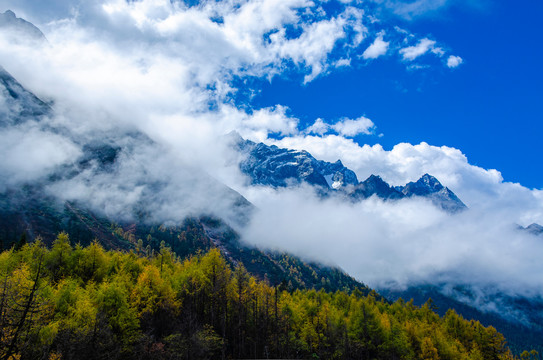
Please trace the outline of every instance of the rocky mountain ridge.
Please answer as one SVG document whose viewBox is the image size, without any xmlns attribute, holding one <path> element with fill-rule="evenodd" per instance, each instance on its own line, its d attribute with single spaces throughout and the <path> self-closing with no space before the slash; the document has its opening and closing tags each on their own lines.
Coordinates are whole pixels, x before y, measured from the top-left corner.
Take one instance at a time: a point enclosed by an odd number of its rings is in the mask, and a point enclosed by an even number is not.
<svg viewBox="0 0 543 360">
<path fill-rule="evenodd" d="M 230 133 L 232 146 L 244 156 L 240 164 L 241 171 L 248 176 L 252 185 L 262 185 L 276 188 L 294 186 L 304 183 L 315 186 L 324 196 L 335 195 L 343 196 L 350 201 L 357 202 L 375 196 L 385 200 L 399 200 L 404 198 L 417 197 L 426 198 L 438 207 L 450 213 L 455 213 L 468 208 L 449 188 L 445 187 L 434 177 L 425 173 L 418 181 L 409 183 L 404 186 L 393 187 L 386 182 L 378 175 L 371 175 L 366 180 L 359 182 L 355 172 L 345 167 L 340 159 L 334 163 L 318 160 L 305 150 L 296 150 L 280 148 L 274 145 L 269 146 L 263 143 L 256 143 L 242 138 L 236 133 Z"/>
</svg>

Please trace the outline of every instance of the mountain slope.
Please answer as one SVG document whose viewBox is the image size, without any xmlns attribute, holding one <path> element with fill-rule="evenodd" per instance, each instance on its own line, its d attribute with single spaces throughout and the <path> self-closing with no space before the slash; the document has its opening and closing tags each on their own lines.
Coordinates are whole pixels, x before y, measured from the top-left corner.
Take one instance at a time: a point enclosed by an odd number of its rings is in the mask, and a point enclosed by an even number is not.
<svg viewBox="0 0 543 360">
<path fill-rule="evenodd" d="M 272 286 L 249 275 L 243 266 L 230 266 L 219 251 L 211 250 L 181 261 L 165 246 L 157 253 L 106 251 L 96 242 L 87 247 L 70 246 L 68 237 L 61 233 L 50 250 L 37 243 L 0 254 L 0 267 L 4 281 L 0 293 L 2 336 L 0 340 L 0 356 L 4 359 L 64 359 L 68 360 L 125 359 L 311 359 L 458 359 L 513 360 L 502 335 L 491 327 L 483 327 L 479 322 L 467 321 L 452 311 L 441 319 L 428 305 L 419 308 L 401 301 L 391 304 L 355 291 L 351 293 L 308 290 L 286 291 L 283 286 Z M 21 304 L 25 304 L 26 311 L 21 311 Z"/>
<path fill-rule="evenodd" d="M 3 99 L 4 105 L 0 109 L 0 126 L 5 126 L 18 124 L 32 118 L 38 118 L 50 114 L 51 110 L 50 106 L 45 103 L 32 93 L 27 90 L 16 80 L 0 65 L 0 100 Z"/>
<path fill-rule="evenodd" d="M 32 40 L 38 42 L 45 42 L 46 38 L 45 37 L 41 30 L 31 23 L 21 18 L 17 18 L 14 12 L 10 10 L 8 10 L 3 13 L 0 13 L 0 32 L 4 34 L 9 36 L 11 40 L 18 41 L 25 40 Z"/>
<path fill-rule="evenodd" d="M 212 248 L 218 248 L 232 265 L 243 264 L 251 274 L 274 285 L 283 283 L 286 289 L 323 289 L 329 291 L 358 289 L 366 295 L 371 290 L 339 269 L 305 261 L 297 257 L 282 252 L 266 251 L 242 243 L 238 234 L 223 221 L 217 218 L 206 216 L 195 218 L 180 219 L 179 225 L 168 225 L 159 223 L 133 222 L 118 222 L 95 213 L 79 204 L 70 202 L 60 202 L 55 198 L 42 196 L 39 189 L 26 189 L 26 191 L 12 192 L 0 194 L 0 250 L 12 248 L 25 233 L 28 241 L 32 241 L 38 236 L 50 246 L 59 233 L 64 232 L 68 234 L 73 244 L 89 245 L 96 238 L 106 249 L 129 250 L 139 249 L 148 253 L 157 252 L 164 245 L 168 246 L 180 257 L 188 257 L 200 251 L 206 251 Z"/>
<path fill-rule="evenodd" d="M 52 115 L 52 109 L 20 84 L 3 70 L 0 74 L 0 85 L 9 99 L 8 108 L 12 110 L 10 117 L 2 117 L 4 126 L 11 126 L 30 120 L 56 133 L 62 133 L 80 147 L 80 154 L 73 161 L 57 167 L 46 177 L 34 182 L 8 188 L 0 194 L 0 247 L 6 249 L 17 243 L 24 233 L 30 242 L 39 236 L 49 245 L 60 232 L 66 232 L 74 243 L 87 245 L 97 238 L 106 248 L 126 250 L 142 247 L 150 252 L 159 250 L 163 241 L 180 256 L 185 257 L 213 247 L 220 248 L 232 264 L 243 263 L 252 273 L 275 284 L 283 283 L 291 289 L 306 288 L 326 289 L 331 291 L 358 288 L 367 293 L 367 288 L 340 270 L 306 262 L 301 259 L 280 252 L 263 252 L 256 248 L 240 243 L 239 235 L 228 224 L 239 226 L 247 221 L 254 206 L 238 193 L 199 170 L 177 164 L 172 170 L 172 180 L 153 175 L 146 166 L 156 158 L 140 157 L 146 151 L 165 157 L 163 150 L 149 138 L 135 131 L 116 134 L 109 134 L 95 140 L 72 134 L 63 129 L 52 128 L 42 122 L 41 115 Z M 139 199 L 114 212 L 103 207 L 116 202 L 108 199 L 92 204 L 96 199 L 107 195 L 117 197 L 125 192 L 131 197 L 134 191 L 130 186 L 138 187 Z M 72 187 L 97 195 L 89 197 L 67 196 L 66 192 Z M 192 208 L 192 217 L 176 217 L 174 209 Z M 166 225 L 155 212 L 162 211 L 161 207 L 166 209 L 170 219 Z M 117 184 L 119 178 L 134 181 L 134 185 L 124 182 L 117 185 L 118 189 L 108 190 Z"/>
</svg>

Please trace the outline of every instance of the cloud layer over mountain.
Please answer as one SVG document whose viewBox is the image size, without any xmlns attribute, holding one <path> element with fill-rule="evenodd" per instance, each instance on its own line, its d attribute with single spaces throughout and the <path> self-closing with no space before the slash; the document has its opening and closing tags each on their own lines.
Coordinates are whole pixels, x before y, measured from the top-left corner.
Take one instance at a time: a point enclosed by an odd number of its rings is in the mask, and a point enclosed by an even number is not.
<svg viewBox="0 0 543 360">
<path fill-rule="evenodd" d="M 305 84 L 345 66 L 358 66 L 390 55 L 400 62 L 453 67 L 462 64 L 436 40 L 408 33 L 386 22 L 376 21 L 375 14 L 357 2 L 315 2 L 300 0 L 203 1 L 195 5 L 167 0 L 52 1 L 43 6 L 30 0 L 2 1 L 3 11 L 11 8 L 40 27 L 49 41 L 40 45 L 12 41 L 12 37 L 0 35 L 0 64 L 20 82 L 44 101 L 51 101 L 54 115 L 0 128 L 2 188 L 18 186 L 26 181 L 45 180 L 60 167 L 73 165 L 83 153 L 82 144 L 107 139 L 126 150 L 111 173 L 89 171 L 49 186 L 51 192 L 67 199 L 80 199 L 114 216 L 129 216 L 131 206 L 144 204 L 157 220 L 172 221 L 195 212 L 217 207 L 217 192 L 207 193 L 211 183 L 201 182 L 200 170 L 240 192 L 260 209 L 244 233 L 245 240 L 262 246 L 277 247 L 318 260 L 337 264 L 358 278 L 373 285 L 441 278 L 448 281 L 483 283 L 518 292 L 531 292 L 541 288 L 543 240 L 515 230 L 514 224 L 543 223 L 543 192 L 503 181 L 499 171 L 472 166 L 461 150 L 439 145 L 401 143 L 390 150 L 356 143 L 351 137 L 361 133 L 374 134 L 380 119 L 345 118 L 333 126 L 317 119 L 313 129 L 302 129 L 284 105 L 258 109 L 234 101 L 236 92 L 258 91 L 246 87 L 253 78 L 272 79 L 278 76 L 297 74 Z M 451 188 L 471 209 L 454 217 L 417 198 L 388 203 L 374 198 L 356 205 L 320 199 L 308 188 L 277 190 L 249 186 L 237 167 L 236 157 L 221 139 L 233 129 L 248 139 L 311 152 L 316 158 L 331 161 L 340 159 L 362 179 L 376 173 L 394 185 L 403 185 L 429 172 Z M 0 105 L 9 101 L 9 93 L 0 91 Z M 144 137 L 130 137 L 137 132 Z"/>
</svg>

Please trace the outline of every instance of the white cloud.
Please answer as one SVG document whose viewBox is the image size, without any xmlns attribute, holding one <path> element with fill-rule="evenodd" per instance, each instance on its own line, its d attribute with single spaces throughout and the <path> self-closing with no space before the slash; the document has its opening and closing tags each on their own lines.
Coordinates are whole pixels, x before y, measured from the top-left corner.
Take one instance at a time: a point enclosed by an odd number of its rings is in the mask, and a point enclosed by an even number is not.
<svg viewBox="0 0 543 360">
<path fill-rule="evenodd" d="M 361 19 L 363 14 L 363 10 L 348 7 L 345 12 L 336 17 L 303 26 L 304 31 L 302 35 L 294 39 L 287 39 L 285 31 L 281 31 L 269 36 L 276 45 L 278 52 L 282 56 L 290 59 L 297 64 L 304 64 L 311 69 L 311 72 L 305 76 L 304 81 L 306 83 L 312 80 L 327 69 L 328 65 L 326 63 L 327 57 L 335 47 L 339 40 L 344 39 L 347 35 L 347 28 L 352 29 L 355 34 L 352 46 L 356 46 L 364 38 L 366 29 L 361 23 Z"/>
<path fill-rule="evenodd" d="M 419 18 L 433 16 L 456 5 L 457 7 L 470 8 L 477 10 L 481 10 L 487 7 L 490 3 L 486 0 L 371 0 L 400 17 L 407 20 L 415 20 Z"/>
<path fill-rule="evenodd" d="M 399 51 L 402 56 L 404 60 L 411 61 L 425 54 L 435 46 L 436 41 L 428 39 L 429 38 L 424 38 L 419 41 L 416 46 L 411 46 L 404 48 Z"/>
<path fill-rule="evenodd" d="M 74 21 L 79 26 L 93 31 L 92 36 L 102 36 L 102 40 L 115 43 L 117 47 L 123 46 L 125 50 L 134 50 L 134 42 L 145 43 L 154 51 L 167 51 L 169 56 L 174 56 L 191 66 L 197 67 L 194 72 L 206 81 L 212 76 L 211 70 L 226 69 L 233 71 L 242 71 L 256 76 L 271 75 L 281 72 L 285 61 L 291 61 L 298 65 L 303 65 L 307 76 L 306 83 L 329 69 L 328 56 L 339 42 L 350 42 L 349 46 L 356 47 L 364 37 L 366 30 L 363 24 L 363 10 L 348 6 L 335 16 L 321 15 L 315 3 L 305 0 L 259 0 L 232 2 L 206 2 L 196 7 L 187 8 L 181 3 L 164 0 L 148 0 L 133 2 L 121 0 L 103 0 L 99 2 L 84 0 L 75 5 L 57 1 L 57 5 L 66 10 L 61 13 Z M 58 19 L 46 27 L 48 33 L 57 31 Z M 287 32 L 287 27 L 296 29 L 297 37 Z M 71 17 L 68 7 L 75 9 L 77 16 Z M 36 10 L 40 6 L 27 4 L 27 8 Z M 20 8 L 20 4 L 14 4 L 16 8 Z M 38 10 L 33 15 L 40 16 Z"/>
<path fill-rule="evenodd" d="M 347 67 L 351 66 L 351 60 L 350 58 L 348 59 L 340 59 L 334 63 L 335 67 Z"/>
<path fill-rule="evenodd" d="M 429 14 L 441 9 L 449 5 L 451 1 L 449 0 L 417 0 L 413 1 L 397 0 L 373 0 L 373 1 L 381 4 L 392 11 L 395 14 L 409 20 L 420 16 Z"/>
<path fill-rule="evenodd" d="M 374 41 L 364 52 L 361 56 L 365 59 L 375 59 L 383 55 L 385 55 L 388 50 L 389 46 L 390 43 L 383 40 L 383 34 L 380 34 Z"/>
<path fill-rule="evenodd" d="M 322 135 L 329 131 L 330 127 L 330 125 L 324 122 L 323 119 L 319 118 L 314 122 L 314 124 L 309 127 L 305 130 L 305 133 L 309 134 L 313 134 Z"/>
<path fill-rule="evenodd" d="M 431 50 L 432 53 L 439 57 L 443 57 L 445 55 L 445 51 L 442 48 L 438 47 L 433 47 Z"/>
<path fill-rule="evenodd" d="M 452 55 L 448 57 L 447 62 L 447 66 L 450 68 L 455 68 L 462 64 L 463 63 L 463 59 L 461 57 Z"/>
<path fill-rule="evenodd" d="M 13 44 L 0 36 L 0 54 L 4 66 L 20 81 L 43 99 L 55 99 L 55 108 L 62 116 L 57 119 L 80 133 L 98 129 L 113 131 L 118 126 L 138 129 L 158 141 L 166 142 L 177 148 L 185 147 L 181 154 L 210 154 L 209 150 L 201 151 L 216 137 L 234 129 L 255 140 L 266 138 L 269 133 L 292 134 L 297 128 L 297 120 L 285 115 L 286 108 L 279 106 L 254 111 L 236 108 L 226 100 L 235 91 L 230 82 L 232 75 L 271 77 L 286 70 L 302 71 L 307 82 L 336 64 L 336 58 L 329 61 L 328 57 L 339 41 L 346 47 L 337 49 L 343 63 L 350 61 L 348 52 L 358 44 L 365 31 L 362 22 L 363 11 L 350 7 L 332 17 L 318 12 L 313 2 L 301 0 L 287 0 L 279 2 L 271 0 L 243 1 L 239 3 L 213 2 L 190 8 L 165 0 L 148 0 L 129 2 L 120 0 L 88 1 L 83 0 L 74 7 L 76 16 L 67 10 L 74 3 L 59 1 L 52 5 L 67 9 L 61 14 L 69 17 L 51 22 L 45 28 L 50 45 L 43 48 Z M 25 7 L 37 16 L 47 10 L 30 1 Z M 287 34 L 286 27 L 296 29 L 296 35 Z"/>
<path fill-rule="evenodd" d="M 496 290 L 511 294 L 541 294 L 542 282 L 540 276 L 543 266 L 538 260 L 543 254 L 543 243 L 533 236 L 517 231 L 511 222 L 504 222 L 503 214 L 472 209 L 453 217 L 437 210 L 430 203 L 420 199 L 409 199 L 396 202 L 386 202 L 373 198 L 357 204 L 351 204 L 334 198 L 321 200 L 309 189 L 281 190 L 277 191 L 256 188 L 246 196 L 259 208 L 243 238 L 262 247 L 285 249 L 305 258 L 339 265 L 349 273 L 374 287 L 387 287 L 392 281 L 404 286 L 411 283 L 438 282 L 442 281 L 452 284 L 470 284 L 480 288 L 492 284 Z"/>
<path fill-rule="evenodd" d="M 375 129 L 375 124 L 369 119 L 363 116 L 356 119 L 343 118 L 334 124 L 325 123 L 323 119 L 319 118 L 314 122 L 314 124 L 304 130 L 303 134 L 313 134 L 321 136 L 331 131 L 336 133 L 343 137 L 354 137 L 361 134 L 367 134 L 365 135 L 373 134 Z M 288 137 L 283 140 L 288 141 Z"/>
<path fill-rule="evenodd" d="M 339 135 L 347 137 L 354 137 L 360 134 L 371 134 L 375 127 L 374 123 L 369 119 L 363 116 L 356 119 L 344 119 L 331 126 L 332 129 L 336 131 Z"/>
<path fill-rule="evenodd" d="M 222 111 L 224 119 L 228 120 L 229 125 L 235 125 L 234 128 L 238 130 L 243 137 L 258 141 L 264 141 L 270 134 L 275 133 L 285 136 L 297 133 L 298 121 L 297 119 L 290 117 L 286 114 L 288 108 L 278 105 L 270 108 L 264 108 L 253 112 L 251 115 L 245 114 L 234 108 L 227 106 L 222 107 Z"/>
<path fill-rule="evenodd" d="M 28 123 L 20 126 L 0 130 L 0 152 L 2 155 L 0 162 L 0 191 L 4 191 L 7 186 L 12 186 L 21 183 L 36 181 L 56 170 L 62 165 L 70 163 L 81 154 L 79 147 L 69 140 L 62 136 L 51 132 L 42 130 L 36 123 Z"/>
</svg>

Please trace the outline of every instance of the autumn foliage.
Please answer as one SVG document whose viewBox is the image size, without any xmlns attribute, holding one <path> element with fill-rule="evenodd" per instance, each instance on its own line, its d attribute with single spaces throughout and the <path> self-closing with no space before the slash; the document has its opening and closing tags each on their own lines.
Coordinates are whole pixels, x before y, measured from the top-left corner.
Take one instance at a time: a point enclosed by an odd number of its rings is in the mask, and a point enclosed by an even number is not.
<svg viewBox="0 0 543 360">
<path fill-rule="evenodd" d="M 283 285 L 269 284 L 250 275 L 243 266 L 231 267 L 217 249 L 181 260 L 168 248 L 164 247 L 148 257 L 131 252 L 105 251 L 96 241 L 87 247 L 71 246 L 67 234 L 60 234 L 49 250 L 39 241 L 0 254 L 0 359 L 217 359 L 260 358 L 387 359 L 512 359 L 503 337 L 493 327 L 483 327 L 479 322 L 466 320 L 451 310 L 441 319 L 432 309 L 431 302 L 419 308 L 401 300 L 391 304 L 372 294 L 365 296 L 357 290 L 350 293 L 307 290 L 287 291 Z"/>
</svg>

